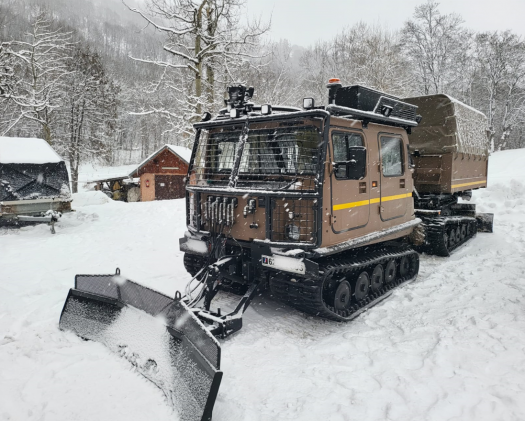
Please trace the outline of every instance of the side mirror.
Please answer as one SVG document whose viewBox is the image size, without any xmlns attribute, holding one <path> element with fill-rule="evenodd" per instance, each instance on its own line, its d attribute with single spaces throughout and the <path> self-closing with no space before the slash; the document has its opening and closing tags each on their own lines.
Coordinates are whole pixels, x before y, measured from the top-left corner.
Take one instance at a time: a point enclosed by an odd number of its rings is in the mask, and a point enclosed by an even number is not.
<svg viewBox="0 0 525 421">
<path fill-rule="evenodd" d="M 351 180 L 359 180 L 364 178 L 366 174 L 366 148 L 359 146 L 353 146 L 348 148 L 348 154 L 349 160 L 347 164 L 347 178 Z"/>
<path fill-rule="evenodd" d="M 408 157 L 409 162 L 408 165 L 409 169 L 415 169 L 416 167 L 416 166 L 413 159 L 412 155 L 409 154 Z"/>
<path fill-rule="evenodd" d="M 407 145 L 408 164 L 409 168 L 411 169 L 415 169 L 415 165 L 413 157 L 419 157 L 420 155 L 420 153 L 418 149 L 414 150 L 413 155 L 410 151 L 409 145 Z"/>
</svg>

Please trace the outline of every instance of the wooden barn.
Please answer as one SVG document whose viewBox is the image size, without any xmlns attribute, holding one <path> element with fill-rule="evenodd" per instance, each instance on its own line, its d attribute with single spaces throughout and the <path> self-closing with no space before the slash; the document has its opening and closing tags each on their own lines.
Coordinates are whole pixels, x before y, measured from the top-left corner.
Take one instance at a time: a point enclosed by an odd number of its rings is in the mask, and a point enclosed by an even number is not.
<svg viewBox="0 0 525 421">
<path fill-rule="evenodd" d="M 185 192 L 183 180 L 187 174 L 189 162 L 191 158 L 191 150 L 185 147 L 170 145 L 165 145 L 151 155 L 140 164 L 129 176 L 133 178 L 140 178 L 140 183 L 141 201 L 163 200 L 181 198 L 185 197 Z"/>
</svg>

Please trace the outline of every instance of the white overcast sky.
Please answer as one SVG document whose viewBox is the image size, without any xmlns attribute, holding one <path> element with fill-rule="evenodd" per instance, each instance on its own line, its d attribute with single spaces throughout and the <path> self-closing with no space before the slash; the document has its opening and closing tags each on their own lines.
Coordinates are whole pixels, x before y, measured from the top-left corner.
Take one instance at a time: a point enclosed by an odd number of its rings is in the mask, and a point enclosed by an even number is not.
<svg viewBox="0 0 525 421">
<path fill-rule="evenodd" d="M 267 20 L 271 17 L 273 23 L 269 37 L 275 40 L 284 38 L 295 44 L 306 47 L 321 39 L 328 40 L 346 26 L 362 21 L 398 30 L 407 19 L 412 17 L 415 7 L 425 0 L 246 0 L 247 15 L 261 16 Z M 521 36 L 525 36 L 525 0 L 440 0 L 440 12 L 446 14 L 454 12 L 462 16 L 465 27 L 477 31 L 512 30 Z"/>
</svg>

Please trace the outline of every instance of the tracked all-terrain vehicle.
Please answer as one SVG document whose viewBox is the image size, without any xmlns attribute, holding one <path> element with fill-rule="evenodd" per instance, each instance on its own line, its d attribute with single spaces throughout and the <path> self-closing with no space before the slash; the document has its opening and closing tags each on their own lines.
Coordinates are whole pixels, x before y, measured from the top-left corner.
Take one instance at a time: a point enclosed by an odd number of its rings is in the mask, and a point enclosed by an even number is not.
<svg viewBox="0 0 525 421">
<path fill-rule="evenodd" d="M 446 96 L 401 99 L 360 86 L 343 87 L 338 80 L 330 80 L 328 105 L 316 107 L 313 98 L 306 98 L 302 108 L 265 105 L 255 106 L 251 101 L 253 90 L 240 86 L 229 88 L 227 106 L 214 120 L 208 113 L 195 125 L 196 137 L 186 183 L 187 231 L 180 243 L 186 269 L 193 277 L 183 294 L 170 298 L 115 275 L 78 275 L 64 307 L 59 326 L 72 330 L 84 338 L 98 340 L 131 359 L 138 370 L 161 387 L 185 420 L 209 420 L 220 382 L 220 347 L 215 337 L 223 338 L 242 328 L 242 316 L 256 292 L 267 289 L 276 298 L 306 313 L 337 321 L 348 321 L 392 294 L 393 289 L 416 279 L 419 267 L 419 250 L 444 256 L 474 235 L 478 229 L 491 230 L 491 215 L 477 216 L 474 205 L 461 203 L 459 198 L 468 199 L 472 189 L 486 187 L 488 154 L 483 115 Z M 128 343 L 114 340 L 115 325 L 126 325 L 137 308 L 162 321 L 165 337 L 159 348 L 161 357 L 129 349 Z M 226 312 L 213 302 L 222 289 L 239 295 L 238 304 Z"/>
</svg>

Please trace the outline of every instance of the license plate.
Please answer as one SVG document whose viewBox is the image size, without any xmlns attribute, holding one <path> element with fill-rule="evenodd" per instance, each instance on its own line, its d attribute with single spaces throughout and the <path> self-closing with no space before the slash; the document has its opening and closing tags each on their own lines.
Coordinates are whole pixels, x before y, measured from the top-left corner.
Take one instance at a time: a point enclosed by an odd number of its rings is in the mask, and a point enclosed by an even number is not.
<svg viewBox="0 0 525 421">
<path fill-rule="evenodd" d="M 266 256 L 262 256 L 262 264 L 265 266 L 274 266 L 275 264 L 274 259 L 272 257 Z"/>
<path fill-rule="evenodd" d="M 262 266 L 269 267 L 275 270 L 289 272 L 298 274 L 305 275 L 306 271 L 305 263 L 300 259 L 292 257 L 278 255 L 276 256 L 269 256 L 263 255 L 261 260 Z"/>
</svg>

